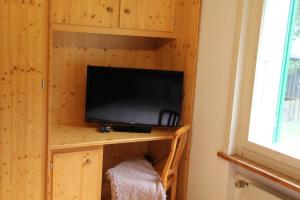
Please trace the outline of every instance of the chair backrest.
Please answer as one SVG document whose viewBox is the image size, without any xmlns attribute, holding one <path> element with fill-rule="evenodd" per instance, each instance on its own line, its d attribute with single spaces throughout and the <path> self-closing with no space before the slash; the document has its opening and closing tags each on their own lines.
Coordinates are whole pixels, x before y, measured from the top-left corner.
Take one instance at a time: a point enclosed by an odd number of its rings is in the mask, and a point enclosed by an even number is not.
<svg viewBox="0 0 300 200">
<path fill-rule="evenodd" d="M 179 162 L 181 158 L 186 142 L 190 128 L 190 125 L 185 125 L 176 131 L 174 135 L 171 147 L 170 153 L 167 160 L 162 173 L 161 177 L 163 186 L 165 191 L 167 191 L 173 182 L 175 181 L 177 174 Z"/>
<path fill-rule="evenodd" d="M 172 110 L 166 109 L 162 109 L 159 113 L 158 125 L 161 126 L 165 125 L 170 126 L 178 126 L 180 122 L 180 114 Z M 166 115 L 168 117 L 167 124 L 163 124 L 163 120 Z"/>
</svg>

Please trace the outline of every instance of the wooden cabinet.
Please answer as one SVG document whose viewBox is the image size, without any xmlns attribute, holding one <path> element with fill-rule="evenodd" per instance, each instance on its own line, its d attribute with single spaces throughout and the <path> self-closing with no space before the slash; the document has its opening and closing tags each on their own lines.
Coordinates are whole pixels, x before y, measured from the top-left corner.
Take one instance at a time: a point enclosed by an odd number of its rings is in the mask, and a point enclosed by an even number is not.
<svg viewBox="0 0 300 200">
<path fill-rule="evenodd" d="M 41 0 L 28 1 L 12 0 L 0 1 L 0 59 L 1 63 L 0 68 L 0 200 L 43 200 L 45 197 L 45 169 L 46 149 L 47 87 L 42 88 L 43 80 L 47 80 L 48 74 L 48 70 L 47 66 L 48 60 L 48 5 L 47 1 Z"/>
<path fill-rule="evenodd" d="M 197 54 L 199 31 L 200 0 L 146 0 L 121 0 L 105 1 L 115 3 L 116 7 L 110 4 L 113 9 L 113 18 L 103 17 L 103 20 L 111 20 L 111 23 L 98 24 L 87 18 L 83 21 L 82 16 L 92 16 L 90 12 L 79 10 L 80 6 L 83 10 L 96 9 L 96 0 L 50 0 L 51 10 L 50 43 L 49 62 L 51 75 L 49 79 L 49 102 L 48 117 L 49 121 L 48 142 L 49 163 L 53 163 L 53 169 L 48 168 L 47 200 L 59 200 L 80 199 L 89 200 L 100 199 L 100 193 L 102 173 L 107 169 L 114 166 L 125 158 L 130 157 L 142 157 L 141 153 L 150 153 L 157 160 L 166 153 L 169 146 L 168 140 L 159 143 L 153 142 L 132 147 L 128 143 L 116 148 L 117 144 L 107 146 L 103 169 L 102 164 L 102 150 L 96 150 L 66 153 L 69 149 L 80 148 L 88 149 L 99 145 L 103 145 L 132 142 L 137 142 L 131 134 L 112 133 L 108 134 L 99 134 L 96 127 L 83 125 L 84 119 L 85 68 L 88 64 L 99 66 L 130 66 L 137 68 L 171 70 L 184 71 L 185 77 L 182 119 L 184 123 L 190 123 L 192 118 L 195 77 L 197 65 Z M 16 148 L 23 152 L 27 147 L 15 145 L 25 141 L 33 142 L 27 138 L 14 145 L 15 149 L 8 147 L 0 161 L 10 160 L 8 164 L 4 166 L 2 172 L 11 169 L 15 170 L 8 173 L 0 183 L 4 183 L 2 191 L 10 190 L 17 181 L 10 181 L 13 174 L 20 177 L 25 175 L 15 172 L 20 170 L 26 172 L 30 169 L 30 175 L 39 170 L 28 165 L 21 158 L 17 168 L 11 168 Z M 185 200 L 186 196 L 189 150 L 190 142 L 188 139 L 188 148 L 184 151 L 182 161 L 179 167 L 177 194 L 177 199 Z M 15 130 L 14 134 L 7 135 L 12 132 L 5 129 L 7 125 L 0 123 L 1 130 L 6 131 L 7 140 L 14 141 L 21 136 L 17 135 L 23 127 L 17 128 L 8 120 L 9 126 Z M 13 193 L 25 196 L 22 188 L 27 182 L 34 186 L 31 179 L 23 180 L 17 190 L 12 190 Z M 109 184 L 104 181 L 102 189 L 102 198 L 108 199 L 109 193 L 105 186 Z M 152 133 L 149 137 L 154 141 L 162 137 L 166 139 L 170 136 Z M 144 134 L 136 136 L 139 141 L 149 141 Z M 9 46 L 5 42 L 10 34 L 3 34 L 3 47 Z M 17 105 L 18 96 L 13 97 L 6 95 L 9 103 L 14 98 Z M 41 159 L 36 159 L 39 155 L 31 154 L 39 164 L 44 164 Z M 29 74 L 17 65 L 17 72 Z M 6 115 L 0 108 L 0 117 L 8 119 Z M 93 163 L 88 162 L 86 152 L 93 152 L 89 154 Z M 29 198 L 33 190 L 28 190 L 28 199 L 44 199 L 42 198 Z M 74 2 L 78 4 L 78 11 L 74 11 Z M 40 144 L 31 148 L 40 148 L 46 146 Z M 102 12 L 107 12 L 111 9 L 103 7 Z M 3 19 L 12 20 L 3 13 Z M 11 196 L 5 196 L 1 199 L 11 199 Z M 4 68 L 3 73 L 13 70 Z M 69 14 L 72 19 L 65 19 Z M 127 36 L 142 36 L 140 37 L 122 37 Z M 26 51 L 31 54 L 37 51 Z M 62 125 L 67 123 L 71 128 Z M 9 51 L 2 51 L 5 55 Z M 17 86 L 12 84 L 13 90 Z M 135 149 L 140 151 L 136 155 Z M 24 40 L 26 37 L 17 37 Z M 31 58 L 38 59 L 42 57 L 33 57 Z M 24 41 L 19 43 L 24 46 Z M 0 143 L 0 153 L 2 148 Z M 90 163 L 90 167 L 85 163 Z M 123 149 L 127 150 L 124 154 Z M 24 26 L 18 26 L 20 29 Z"/>
<path fill-rule="evenodd" d="M 58 31 L 76 32 L 95 33 L 118 35 L 141 36 L 145 36 L 167 38 L 174 38 L 174 28 L 176 0 L 51 0 L 51 21 L 53 30 Z"/>
<path fill-rule="evenodd" d="M 100 149 L 83 151 L 64 153 L 57 153 L 53 155 L 52 196 L 52 200 L 71 200 L 75 199 L 80 200 L 99 200 L 101 197 L 102 171 L 103 151 L 103 147 L 98 148 Z"/>
<path fill-rule="evenodd" d="M 112 27 L 116 27 L 118 23 L 119 11 L 119 0 L 52 0 L 52 17 L 53 23 L 58 24 L 81 25 L 89 26 Z"/>
<path fill-rule="evenodd" d="M 171 32 L 173 31 L 175 8 L 175 0 L 121 0 L 120 11 L 120 28 L 133 29 L 145 30 L 160 31 L 164 31 Z"/>
</svg>

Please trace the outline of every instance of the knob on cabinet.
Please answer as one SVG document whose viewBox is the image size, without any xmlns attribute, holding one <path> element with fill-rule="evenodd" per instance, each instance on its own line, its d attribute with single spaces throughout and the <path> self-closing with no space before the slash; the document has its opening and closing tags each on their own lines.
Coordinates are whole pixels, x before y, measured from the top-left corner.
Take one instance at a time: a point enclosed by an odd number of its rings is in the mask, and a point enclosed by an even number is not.
<svg viewBox="0 0 300 200">
<path fill-rule="evenodd" d="M 130 12 L 130 10 L 126 8 L 125 10 L 124 8 L 124 12 L 127 14 L 131 13 Z"/>
<path fill-rule="evenodd" d="M 113 8 L 109 6 L 110 7 L 108 7 L 105 9 L 109 12 L 113 12 Z"/>
<path fill-rule="evenodd" d="M 89 164 L 93 161 L 91 159 L 86 159 L 86 164 Z"/>
</svg>

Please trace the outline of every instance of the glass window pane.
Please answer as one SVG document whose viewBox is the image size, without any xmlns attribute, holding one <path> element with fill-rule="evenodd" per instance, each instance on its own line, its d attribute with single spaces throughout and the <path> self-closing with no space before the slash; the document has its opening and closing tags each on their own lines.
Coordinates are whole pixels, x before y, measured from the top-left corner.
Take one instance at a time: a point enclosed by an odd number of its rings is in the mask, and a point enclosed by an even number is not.
<svg viewBox="0 0 300 200">
<path fill-rule="evenodd" d="M 260 33 L 259 46 L 257 58 L 250 122 L 249 131 L 249 141 L 270 148 L 274 149 L 283 153 L 300 159 L 300 4 L 299 0 L 280 1 L 276 0 L 266 0 L 264 10 Z"/>
<path fill-rule="evenodd" d="M 290 6 L 290 1 L 267 0 L 265 3 L 263 17 L 261 25 L 259 44 L 256 67 L 254 87 L 253 94 L 251 116 L 250 120 L 249 139 L 252 142 L 265 146 L 271 146 L 276 120 L 277 105 L 278 99 L 281 73 L 284 51 L 286 35 L 287 30 Z"/>
<path fill-rule="evenodd" d="M 285 82 L 283 83 L 284 91 L 283 96 L 282 105 L 278 108 L 281 113 L 279 120 L 278 133 L 278 145 L 280 150 L 294 157 L 300 158 L 300 3 L 296 1 L 294 7 L 295 10 L 293 20 L 291 23 L 292 26 L 291 29 L 289 53 L 288 54 L 286 66 L 287 73 Z"/>
</svg>

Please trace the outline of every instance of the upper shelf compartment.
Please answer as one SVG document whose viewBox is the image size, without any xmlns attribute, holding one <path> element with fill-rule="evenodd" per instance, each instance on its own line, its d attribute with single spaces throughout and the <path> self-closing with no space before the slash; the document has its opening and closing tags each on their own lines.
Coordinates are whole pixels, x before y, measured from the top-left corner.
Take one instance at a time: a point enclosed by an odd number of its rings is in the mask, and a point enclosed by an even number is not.
<svg viewBox="0 0 300 200">
<path fill-rule="evenodd" d="M 143 1 L 139 0 L 52 0 L 51 17 L 51 22 L 53 31 L 79 32 L 90 33 L 95 33 L 117 35 L 138 36 L 164 38 L 176 38 L 174 29 L 175 5 L 175 0 L 153 0 L 149 1 L 147 0 Z"/>
</svg>

